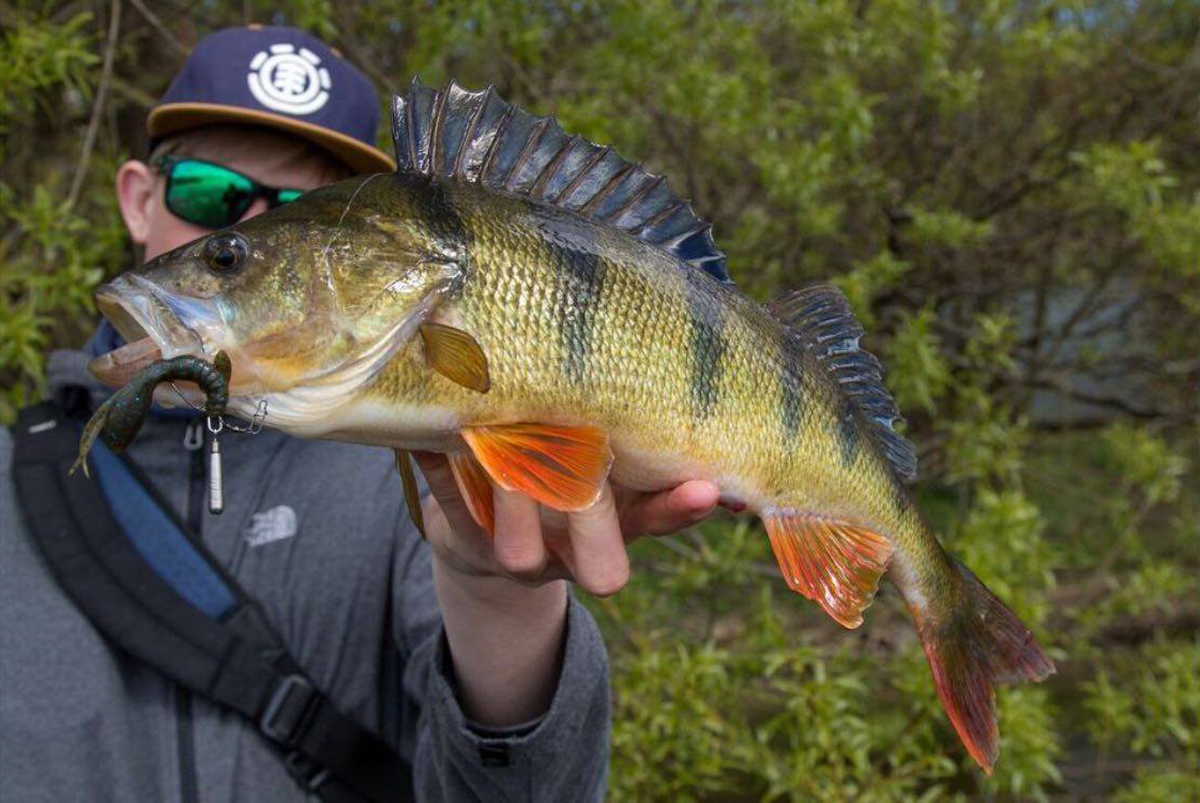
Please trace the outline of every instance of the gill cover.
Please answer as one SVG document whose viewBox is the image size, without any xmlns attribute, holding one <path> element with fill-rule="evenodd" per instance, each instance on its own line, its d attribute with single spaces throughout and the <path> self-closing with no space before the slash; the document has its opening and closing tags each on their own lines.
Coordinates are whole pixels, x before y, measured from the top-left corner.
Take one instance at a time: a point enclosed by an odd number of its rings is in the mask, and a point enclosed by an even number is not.
<svg viewBox="0 0 1200 803">
<path fill-rule="evenodd" d="M 344 404 L 378 375 L 387 364 L 417 333 L 441 300 L 454 289 L 461 280 L 461 269 L 457 264 L 428 262 L 418 265 L 405 274 L 402 280 L 412 301 L 395 306 L 400 313 L 382 335 L 374 339 L 350 358 L 328 371 L 310 377 L 285 392 L 271 395 L 270 414 L 275 425 L 301 424 L 322 418 Z"/>
</svg>

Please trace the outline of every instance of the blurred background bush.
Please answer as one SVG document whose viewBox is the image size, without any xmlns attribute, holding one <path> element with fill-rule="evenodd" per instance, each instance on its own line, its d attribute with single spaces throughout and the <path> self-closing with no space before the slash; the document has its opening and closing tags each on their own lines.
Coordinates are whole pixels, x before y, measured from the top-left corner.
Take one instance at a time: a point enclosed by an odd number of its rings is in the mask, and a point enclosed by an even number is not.
<svg viewBox="0 0 1200 803">
<path fill-rule="evenodd" d="M 90 292 L 100 280 L 136 263 L 117 216 L 111 179 L 122 158 L 144 155 L 146 113 L 198 38 L 219 27 L 246 22 L 299 24 L 326 38 L 373 78 L 381 92 L 405 87 L 415 73 L 432 85 L 454 78 L 471 89 L 494 83 L 504 96 L 666 174 L 713 222 L 738 284 L 761 301 L 812 280 L 832 280 L 845 289 L 870 331 L 867 345 L 882 357 L 922 459 L 918 495 L 945 542 L 1020 613 L 1059 660 L 1059 673 L 1045 684 L 1001 692 L 1002 759 L 990 780 L 973 768 L 940 710 L 916 636 L 895 592 L 886 587 L 861 630 L 845 632 L 782 585 L 758 525 L 727 515 L 681 535 L 637 544 L 635 580 L 615 599 L 589 602 L 606 632 L 614 664 L 613 800 L 792 800 L 1091 799 L 1179 801 L 1200 799 L 1200 652 L 1197 647 L 1196 336 L 1198 329 L 1198 8 L 1195 0 L 712 2 L 302 0 L 278 3 L 5 0 L 0 6 L 0 317 L 0 419 L 40 395 L 47 350 L 79 345 L 95 324 Z"/>
</svg>

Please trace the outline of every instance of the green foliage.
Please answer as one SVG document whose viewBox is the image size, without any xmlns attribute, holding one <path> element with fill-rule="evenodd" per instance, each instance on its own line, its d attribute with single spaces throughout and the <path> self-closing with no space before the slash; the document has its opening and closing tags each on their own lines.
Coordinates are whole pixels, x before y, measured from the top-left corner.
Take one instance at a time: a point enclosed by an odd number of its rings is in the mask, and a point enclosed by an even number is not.
<svg viewBox="0 0 1200 803">
<path fill-rule="evenodd" d="M 29 160 L 30 153 L 43 145 L 29 128 L 36 115 L 60 115 L 71 102 L 91 98 L 97 63 L 92 15 L 82 11 L 61 16 L 53 5 L 12 11 L 17 18 L 0 39 L 0 146 L 5 168 L 0 177 L 0 223 L 5 231 L 0 243 L 0 318 L 3 322 L 3 336 L 0 340 L 0 375 L 4 380 L 0 401 L 0 421 L 10 422 L 18 408 L 37 399 L 44 390 L 44 362 L 47 349 L 80 338 L 88 331 L 93 310 L 91 292 L 107 273 L 114 273 L 124 258 L 122 235 L 111 190 L 112 159 L 101 165 L 81 164 L 74 167 L 109 179 L 92 185 L 77 201 L 67 200 L 67 187 L 74 175 L 51 157 Z M 73 158 L 82 146 L 77 129 L 61 139 Z"/>
<path fill-rule="evenodd" d="M 56 88 L 67 88 L 81 95 L 89 95 L 92 81 L 89 69 L 98 63 L 99 59 L 93 51 L 94 44 L 90 26 L 92 14 L 81 12 L 60 24 L 35 16 L 18 18 L 17 24 L 5 31 L 0 41 L 0 106 L 9 120 L 0 124 L 0 134 L 4 133 L 12 121 L 12 115 L 29 115 L 36 103 L 48 103 L 47 91 Z"/>
<path fill-rule="evenodd" d="M 634 544 L 634 582 L 611 601 L 589 601 L 611 644 L 615 704 L 611 781 L 613 800 L 1190 800 L 1200 796 L 1196 630 L 1195 357 L 1200 269 L 1197 22 L 1193 0 L 1002 3 L 587 0 L 333 3 L 323 0 L 195 5 L 178 0 L 124 7 L 108 93 L 99 92 L 108 4 L 38 0 L 0 8 L 0 318 L 0 419 L 42 391 L 46 350 L 78 344 L 91 326 L 94 284 L 132 261 L 112 198 L 112 175 L 122 155 L 142 153 L 144 116 L 198 36 L 229 23 L 286 21 L 305 25 L 330 40 L 384 89 L 401 88 L 417 73 L 427 83 L 494 84 L 507 97 L 661 172 L 710 219 L 740 287 L 761 300 L 813 280 L 837 282 L 863 320 L 921 456 L 920 506 L 950 548 L 1019 612 L 1058 660 L 1059 674 L 1044 684 L 999 693 L 1003 754 L 991 779 L 974 769 L 942 714 L 906 610 L 885 588 L 860 631 L 845 632 L 783 586 L 759 526 L 746 518 L 721 517 L 678 537 Z M 83 159 L 82 132 L 97 120 L 95 151 Z"/>
<path fill-rule="evenodd" d="M 1062 756 L 1061 729 L 1055 715 L 1055 707 L 1048 692 L 1042 688 L 1019 687 L 1008 690 L 1000 696 L 998 710 L 999 721 L 1005 726 L 1003 744 L 1004 758 L 987 785 L 990 792 L 1016 800 L 1045 800 L 1049 789 L 1061 783 L 1063 779 L 1056 763 Z"/>
<path fill-rule="evenodd" d="M 889 385 L 901 410 L 933 412 L 937 407 L 936 401 L 944 394 L 951 378 L 949 369 L 940 347 L 940 340 L 934 329 L 935 313 L 931 306 L 926 306 L 915 314 L 902 311 L 886 354 L 890 377 Z"/>
<path fill-rule="evenodd" d="M 872 303 L 880 294 L 895 288 L 912 265 L 901 260 L 891 251 L 883 250 L 871 258 L 857 262 L 852 270 L 831 279 L 833 283 L 845 293 L 862 325 L 869 330 L 875 324 Z M 908 348 L 921 349 L 922 353 L 912 358 L 933 362 L 936 348 L 927 343 L 929 336 L 928 321 L 925 321 L 919 342 L 910 344 Z M 931 389 L 925 388 L 921 400 L 927 409 L 933 409 Z M 926 362 L 918 372 L 922 378 L 935 370 Z M 893 347 L 894 351 L 904 351 L 904 347 L 895 341 Z M 898 334 L 896 341 L 901 340 Z"/>
<path fill-rule="evenodd" d="M 13 256 L 0 252 L 4 267 L 0 275 L 0 316 L 4 321 L 4 337 L 0 342 L 0 372 L 19 372 L 27 381 L 6 387 L 0 399 L 0 416 L 8 421 L 17 409 L 38 398 L 34 394 L 44 389 L 44 355 L 56 334 L 67 332 L 78 338 L 87 330 L 71 321 L 86 322 L 93 311 L 91 292 L 107 272 L 117 269 L 115 256 L 120 254 L 121 232 L 112 200 L 107 198 L 107 210 L 96 209 L 88 217 L 75 213 L 42 186 L 36 186 L 23 204 L 15 202 L 17 192 L 0 182 L 0 217 L 6 227 L 13 226 L 20 233 Z"/>
<path fill-rule="evenodd" d="M 1100 750 L 1097 762 L 1101 768 L 1116 755 L 1134 755 L 1151 761 L 1166 776 L 1156 782 L 1141 773 L 1127 794 L 1141 788 L 1147 799 L 1169 799 L 1161 796 L 1171 788 L 1195 788 L 1195 774 L 1188 779 L 1188 767 L 1193 773 L 1200 759 L 1200 671 L 1200 648 L 1194 643 L 1174 643 L 1161 640 L 1152 644 L 1135 659 L 1140 664 L 1132 675 L 1131 688 L 1122 688 L 1110 675 L 1117 667 L 1102 667 L 1095 679 L 1085 685 L 1085 708 L 1090 718 L 1089 729 Z"/>
<path fill-rule="evenodd" d="M 1134 782 L 1128 787 L 1118 790 L 1112 799 L 1116 803 L 1176 803 L 1180 801 L 1200 799 L 1200 775 L 1193 771 L 1162 771 L 1155 769 L 1145 769 L 1137 772 Z"/>
<path fill-rule="evenodd" d="M 925 247 L 938 246 L 948 249 L 961 249 L 984 240 L 993 233 L 992 224 L 987 221 L 974 221 L 958 212 L 951 210 L 930 211 L 921 209 L 913 209 L 910 236 L 914 244 Z"/>
<path fill-rule="evenodd" d="M 1163 439 L 1144 429 L 1135 428 L 1124 422 L 1118 422 L 1107 428 L 1103 434 L 1108 461 L 1113 471 L 1121 477 L 1127 493 L 1121 496 L 1125 501 L 1145 507 L 1177 500 L 1181 481 L 1188 468 L 1187 460 Z"/>
<path fill-rule="evenodd" d="M 622 667 L 632 694 L 621 699 L 620 714 L 614 721 L 612 745 L 618 753 L 637 757 L 615 783 L 613 792 L 625 799 L 637 799 L 650 794 L 688 800 L 727 788 L 729 733 L 724 706 L 730 695 L 729 655 L 704 644 L 694 648 L 677 643 L 673 649 L 633 649 L 630 661 Z"/>
</svg>

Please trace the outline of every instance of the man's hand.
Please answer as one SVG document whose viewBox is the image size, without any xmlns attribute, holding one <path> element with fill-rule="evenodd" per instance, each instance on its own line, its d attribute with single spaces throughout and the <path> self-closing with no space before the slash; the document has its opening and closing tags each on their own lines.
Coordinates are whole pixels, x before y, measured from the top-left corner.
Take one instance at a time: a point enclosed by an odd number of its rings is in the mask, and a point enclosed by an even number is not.
<svg viewBox="0 0 1200 803">
<path fill-rule="evenodd" d="M 606 482 L 598 501 L 586 510 L 566 515 L 543 507 L 529 497 L 493 486 L 496 534 L 492 538 L 475 523 L 460 495 L 445 456 L 420 452 L 416 456 L 433 494 L 424 507 L 427 534 L 436 553 L 450 568 L 472 576 L 502 576 L 527 585 L 538 585 L 554 579 L 571 579 L 593 595 L 608 596 L 620 590 L 630 578 L 626 545 L 640 535 L 673 533 L 708 516 L 718 502 L 719 489 L 709 481 L 688 481 L 666 492 L 642 493 L 612 487 Z"/>
<path fill-rule="evenodd" d="M 491 537 L 475 523 L 460 495 L 444 455 L 414 453 L 433 493 L 423 508 L 426 532 L 435 555 L 434 577 L 464 712 L 478 723 L 499 728 L 529 721 L 545 713 L 554 694 L 561 664 L 566 608 L 566 578 L 599 597 L 617 593 L 630 579 L 626 544 L 642 534 L 670 534 L 707 516 L 718 502 L 719 488 L 706 481 L 690 481 L 660 493 L 631 492 L 605 484 L 600 498 L 588 510 L 567 514 L 545 509 L 529 497 L 494 487 L 495 535 Z"/>
</svg>

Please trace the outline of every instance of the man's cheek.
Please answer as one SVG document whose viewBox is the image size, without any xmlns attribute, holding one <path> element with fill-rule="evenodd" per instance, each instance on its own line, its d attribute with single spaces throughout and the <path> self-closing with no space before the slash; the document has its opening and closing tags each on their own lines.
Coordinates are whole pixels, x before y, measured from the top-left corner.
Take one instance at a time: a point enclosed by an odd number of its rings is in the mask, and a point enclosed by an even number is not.
<svg viewBox="0 0 1200 803">
<path fill-rule="evenodd" d="M 207 234 L 208 230 L 186 222 L 175 216 L 163 204 L 156 204 L 154 210 L 150 216 L 150 229 L 145 244 L 145 259 L 148 260 Z"/>
</svg>

